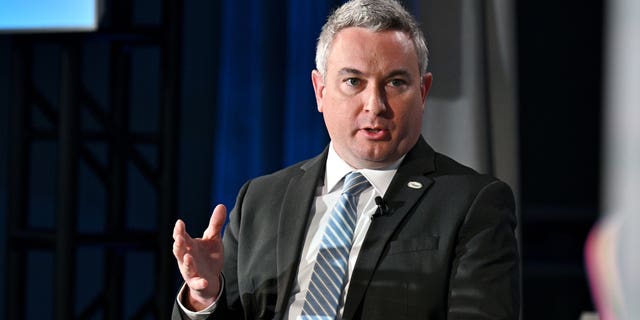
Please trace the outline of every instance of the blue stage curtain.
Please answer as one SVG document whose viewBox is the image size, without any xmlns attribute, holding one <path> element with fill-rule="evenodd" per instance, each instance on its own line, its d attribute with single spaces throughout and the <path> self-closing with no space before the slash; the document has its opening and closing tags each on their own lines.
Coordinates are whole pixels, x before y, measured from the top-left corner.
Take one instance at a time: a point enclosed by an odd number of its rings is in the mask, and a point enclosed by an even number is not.
<svg viewBox="0 0 640 320">
<path fill-rule="evenodd" d="M 235 197 L 242 184 L 249 179 L 268 173 L 310 157 L 322 151 L 329 141 L 321 114 L 317 111 L 310 74 L 314 67 L 315 44 L 321 27 L 330 11 L 337 5 L 339 1 L 296 0 L 282 1 L 243 0 L 224 0 L 222 4 L 221 40 L 219 46 L 219 73 L 218 82 L 213 160 L 212 203 L 224 203 L 230 209 L 235 203 Z"/>
<path fill-rule="evenodd" d="M 235 203 L 235 197 L 241 185 L 249 179 L 271 172 L 313 156 L 322 151 L 329 140 L 321 115 L 317 110 L 311 80 L 311 72 L 315 67 L 315 45 L 321 28 L 329 14 L 344 1 L 334 0 L 297 0 L 275 1 L 253 0 L 224 0 L 221 4 L 222 9 L 220 30 L 219 58 L 216 116 L 213 159 L 212 202 L 225 204 L 230 209 Z M 410 11 L 415 12 L 416 1 L 403 1 Z"/>
</svg>

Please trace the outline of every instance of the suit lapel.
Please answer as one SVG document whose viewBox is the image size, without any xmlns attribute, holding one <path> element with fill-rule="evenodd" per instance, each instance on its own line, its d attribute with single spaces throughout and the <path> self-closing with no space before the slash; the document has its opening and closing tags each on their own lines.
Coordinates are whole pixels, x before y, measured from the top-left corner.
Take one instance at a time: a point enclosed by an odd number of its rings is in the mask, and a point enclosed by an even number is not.
<svg viewBox="0 0 640 320">
<path fill-rule="evenodd" d="M 351 278 L 343 315 L 343 319 L 349 319 L 353 318 L 361 302 L 384 249 L 397 228 L 434 181 L 425 175 L 434 170 L 434 152 L 421 137 L 415 147 L 408 153 L 393 179 L 384 198 L 388 206 L 388 213 L 383 216 L 375 218 L 371 223 L 360 252 Z"/>
<path fill-rule="evenodd" d="M 318 181 L 324 177 L 327 153 L 327 148 L 322 154 L 306 163 L 301 168 L 301 172 L 291 178 L 284 196 L 278 223 L 278 235 L 276 247 L 277 255 L 277 272 L 278 276 L 277 287 L 277 297 L 275 313 L 283 315 L 289 299 L 294 278 L 296 276 L 308 222 L 310 209 L 313 202 Z"/>
</svg>

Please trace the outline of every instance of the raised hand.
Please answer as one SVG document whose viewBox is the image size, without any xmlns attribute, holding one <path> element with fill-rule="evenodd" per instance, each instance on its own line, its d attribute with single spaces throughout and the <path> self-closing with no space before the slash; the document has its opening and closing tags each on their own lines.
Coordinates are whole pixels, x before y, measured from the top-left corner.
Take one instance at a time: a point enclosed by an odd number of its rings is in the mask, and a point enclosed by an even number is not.
<svg viewBox="0 0 640 320">
<path fill-rule="evenodd" d="M 179 219 L 174 226 L 173 237 L 174 241 L 173 248 L 173 253 L 176 258 L 182 276 L 189 289 L 188 294 L 183 301 L 185 306 L 195 311 L 201 310 L 214 302 L 220 290 L 220 274 L 223 268 L 224 256 L 221 231 L 226 218 L 226 209 L 224 205 L 217 205 L 213 211 L 208 226 L 204 232 L 202 238 L 192 238 L 186 231 L 185 223 Z"/>
</svg>

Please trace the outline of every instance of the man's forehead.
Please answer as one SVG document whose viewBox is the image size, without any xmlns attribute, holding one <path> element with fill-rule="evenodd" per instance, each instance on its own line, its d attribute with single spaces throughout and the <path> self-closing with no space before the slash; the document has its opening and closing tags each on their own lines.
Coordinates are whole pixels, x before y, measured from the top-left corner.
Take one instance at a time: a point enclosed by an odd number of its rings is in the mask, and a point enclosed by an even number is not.
<svg viewBox="0 0 640 320">
<path fill-rule="evenodd" d="M 329 48 L 325 63 L 325 75 L 340 76 L 345 74 L 358 75 L 373 75 L 386 77 L 404 75 L 411 76 L 420 74 L 417 53 L 414 43 L 404 31 L 395 30 L 377 31 L 359 27 L 349 27 L 341 30 L 335 35 L 334 40 Z"/>
<path fill-rule="evenodd" d="M 402 31 L 395 30 L 381 31 L 373 31 L 363 28 L 350 27 L 343 29 L 336 34 L 328 50 L 328 60 L 334 56 L 356 58 L 369 58 L 376 55 L 383 54 L 394 56 L 406 54 L 417 54 L 415 46 L 410 37 Z"/>
</svg>

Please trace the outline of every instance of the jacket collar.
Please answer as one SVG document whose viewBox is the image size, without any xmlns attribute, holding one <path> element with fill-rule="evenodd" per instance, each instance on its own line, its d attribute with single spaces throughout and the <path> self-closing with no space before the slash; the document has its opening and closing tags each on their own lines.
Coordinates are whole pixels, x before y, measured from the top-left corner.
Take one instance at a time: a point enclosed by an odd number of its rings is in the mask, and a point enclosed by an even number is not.
<svg viewBox="0 0 640 320">
<path fill-rule="evenodd" d="M 278 236 L 276 245 L 277 267 L 278 278 L 277 283 L 277 298 L 275 312 L 281 316 L 285 313 L 286 304 L 289 300 L 294 279 L 296 275 L 309 219 L 309 212 L 315 196 L 316 189 L 324 175 L 325 168 L 328 151 L 328 146 L 321 154 L 302 164 L 299 173 L 291 177 L 284 196 L 278 223 Z"/>
<path fill-rule="evenodd" d="M 397 172 L 383 198 L 388 207 L 388 212 L 372 221 L 364 241 L 352 275 L 343 313 L 343 319 L 352 319 L 357 311 L 379 262 L 385 247 L 399 226 L 414 206 L 423 196 L 434 181 L 426 175 L 435 171 L 435 153 L 425 140 L 421 137 L 414 147 L 410 150 Z"/>
</svg>

